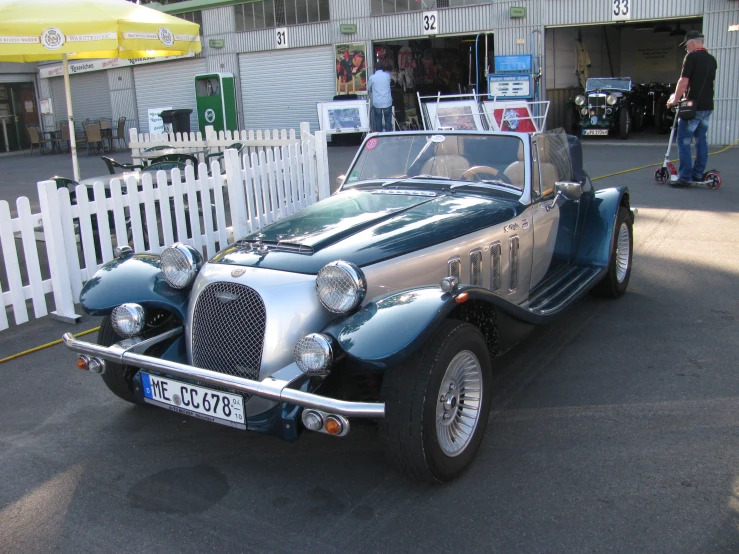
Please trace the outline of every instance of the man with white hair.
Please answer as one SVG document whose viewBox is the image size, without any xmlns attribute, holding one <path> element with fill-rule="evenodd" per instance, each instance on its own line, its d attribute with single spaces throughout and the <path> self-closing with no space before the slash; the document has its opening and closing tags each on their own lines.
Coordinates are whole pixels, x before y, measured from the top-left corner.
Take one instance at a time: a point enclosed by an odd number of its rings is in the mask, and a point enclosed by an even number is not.
<svg viewBox="0 0 739 554">
<path fill-rule="evenodd" d="M 680 119 L 678 126 L 677 141 L 680 160 L 678 180 L 669 184 L 676 186 L 690 186 L 692 182 L 701 181 L 706 168 L 708 153 L 706 136 L 711 115 L 714 108 L 714 84 L 717 67 L 716 59 L 704 49 L 704 35 L 699 31 L 693 30 L 688 32 L 680 46 L 685 46 L 687 53 L 684 59 L 681 76 L 674 93 L 667 102 L 668 107 L 676 105 L 683 99 L 692 99 L 696 105 L 696 117 L 689 120 Z M 691 143 L 694 139 L 696 146 L 696 158 L 694 164 L 691 155 Z"/>
</svg>

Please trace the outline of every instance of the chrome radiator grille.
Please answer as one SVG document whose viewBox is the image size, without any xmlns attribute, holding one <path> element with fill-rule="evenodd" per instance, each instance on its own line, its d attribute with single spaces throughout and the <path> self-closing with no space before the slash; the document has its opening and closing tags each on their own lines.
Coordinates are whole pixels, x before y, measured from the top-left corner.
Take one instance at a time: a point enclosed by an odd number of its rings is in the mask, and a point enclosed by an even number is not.
<svg viewBox="0 0 739 554">
<path fill-rule="evenodd" d="M 206 286 L 198 297 L 193 315 L 192 332 L 192 346 L 193 366 L 250 379 L 258 380 L 262 354 L 266 322 L 266 310 L 260 295 L 250 287 L 229 282 L 218 282 Z"/>
<path fill-rule="evenodd" d="M 590 107 L 595 109 L 598 108 L 606 108 L 606 95 L 600 94 L 598 95 L 590 95 L 588 98 L 588 103 Z"/>
</svg>

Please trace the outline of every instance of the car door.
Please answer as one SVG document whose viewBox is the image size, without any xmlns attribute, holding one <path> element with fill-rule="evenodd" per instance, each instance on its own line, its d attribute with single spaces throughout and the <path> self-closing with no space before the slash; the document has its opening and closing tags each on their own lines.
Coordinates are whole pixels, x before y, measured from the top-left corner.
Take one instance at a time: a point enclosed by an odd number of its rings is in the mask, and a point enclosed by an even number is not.
<svg viewBox="0 0 739 554">
<path fill-rule="evenodd" d="M 534 176 L 532 183 L 534 246 L 530 290 L 534 289 L 549 277 L 568 266 L 572 263 L 575 243 L 576 228 L 578 216 L 578 203 L 561 197 L 556 198 L 555 182 L 560 181 L 571 180 L 571 165 L 567 143 L 555 135 L 551 137 L 540 135 L 532 141 L 534 160 Z"/>
</svg>

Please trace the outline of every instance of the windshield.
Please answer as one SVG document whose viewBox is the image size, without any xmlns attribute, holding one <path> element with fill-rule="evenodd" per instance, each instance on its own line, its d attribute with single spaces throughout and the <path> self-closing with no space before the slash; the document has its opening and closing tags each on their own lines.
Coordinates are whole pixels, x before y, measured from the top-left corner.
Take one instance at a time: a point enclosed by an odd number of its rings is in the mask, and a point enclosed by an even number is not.
<svg viewBox="0 0 739 554">
<path fill-rule="evenodd" d="M 433 177 L 456 181 L 487 182 L 519 190 L 524 189 L 525 164 L 523 160 L 523 143 L 519 137 L 508 135 L 466 135 L 450 133 L 422 134 L 405 133 L 401 135 L 372 137 L 365 142 L 355 164 L 351 167 L 346 180 L 347 186 L 363 181 L 377 179 L 385 180 Z"/>
<path fill-rule="evenodd" d="M 597 90 L 610 90 L 629 91 L 631 88 L 631 80 L 626 78 L 620 79 L 598 78 L 589 78 L 586 83 L 586 91 Z"/>
</svg>

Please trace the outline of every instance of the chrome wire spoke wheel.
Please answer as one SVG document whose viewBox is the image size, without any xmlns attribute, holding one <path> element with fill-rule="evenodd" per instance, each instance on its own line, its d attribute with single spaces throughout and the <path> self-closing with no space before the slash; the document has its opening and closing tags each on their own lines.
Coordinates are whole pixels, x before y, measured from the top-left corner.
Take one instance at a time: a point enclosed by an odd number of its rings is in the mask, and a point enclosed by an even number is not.
<svg viewBox="0 0 739 554">
<path fill-rule="evenodd" d="M 441 448 L 447 456 L 454 457 L 462 453 L 468 445 L 480 419 L 482 396 L 482 369 L 479 361 L 473 352 L 465 350 L 458 353 L 450 362 L 443 377 L 436 406 L 436 429 L 438 441 Z"/>
<path fill-rule="evenodd" d="M 623 282 L 628 272 L 630 256 L 630 241 L 629 230 L 627 225 L 624 221 L 620 227 L 617 239 L 616 258 L 616 276 L 619 283 Z"/>
</svg>

